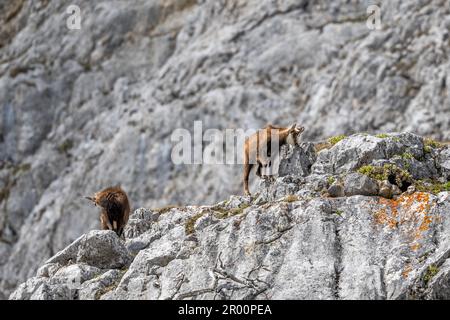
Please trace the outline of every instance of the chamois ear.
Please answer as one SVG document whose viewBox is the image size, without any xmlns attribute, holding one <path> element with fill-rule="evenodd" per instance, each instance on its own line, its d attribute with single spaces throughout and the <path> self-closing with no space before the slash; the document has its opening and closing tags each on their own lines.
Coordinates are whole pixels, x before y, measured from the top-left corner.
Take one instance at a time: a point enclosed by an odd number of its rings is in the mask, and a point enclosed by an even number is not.
<svg viewBox="0 0 450 320">
<path fill-rule="evenodd" d="M 84 198 L 91 201 L 96 207 L 96 205 L 95 198 L 87 196 L 84 197 Z"/>
<path fill-rule="evenodd" d="M 289 129 L 289 131 L 291 131 L 295 129 L 297 124 L 295 122 Z"/>
</svg>

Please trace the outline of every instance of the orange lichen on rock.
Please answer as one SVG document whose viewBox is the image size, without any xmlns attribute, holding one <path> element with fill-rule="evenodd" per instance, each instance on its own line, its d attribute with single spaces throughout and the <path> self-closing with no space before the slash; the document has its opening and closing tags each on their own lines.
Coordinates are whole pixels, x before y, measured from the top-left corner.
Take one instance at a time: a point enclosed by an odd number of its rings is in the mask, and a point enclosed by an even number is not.
<svg viewBox="0 0 450 320">
<path fill-rule="evenodd" d="M 438 216 L 432 215 L 433 202 L 430 197 L 430 193 L 421 192 L 417 192 L 412 194 L 402 194 L 398 199 L 391 199 L 379 198 L 377 205 L 382 207 L 374 213 L 374 220 L 376 224 L 386 225 L 392 229 L 398 228 L 402 227 L 402 232 L 404 232 L 411 242 L 410 248 L 414 251 L 418 250 L 420 247 L 419 240 L 423 238 L 423 233 L 429 230 L 431 223 L 440 221 Z"/>
<path fill-rule="evenodd" d="M 399 204 L 397 200 L 391 199 L 379 198 L 379 204 L 382 205 L 382 208 L 374 214 L 375 221 L 379 224 L 384 224 L 388 225 L 392 229 L 397 227 L 397 223 L 398 209 Z"/>
<path fill-rule="evenodd" d="M 407 264 L 403 271 L 402 270 L 402 275 L 405 279 L 410 275 L 408 274 L 412 271 L 412 267 L 411 264 Z"/>
<path fill-rule="evenodd" d="M 397 220 L 393 217 L 392 217 L 387 214 L 387 210 L 383 208 L 374 213 L 374 218 L 376 223 L 379 224 L 385 224 L 392 228 L 395 228 L 397 225 Z"/>
</svg>

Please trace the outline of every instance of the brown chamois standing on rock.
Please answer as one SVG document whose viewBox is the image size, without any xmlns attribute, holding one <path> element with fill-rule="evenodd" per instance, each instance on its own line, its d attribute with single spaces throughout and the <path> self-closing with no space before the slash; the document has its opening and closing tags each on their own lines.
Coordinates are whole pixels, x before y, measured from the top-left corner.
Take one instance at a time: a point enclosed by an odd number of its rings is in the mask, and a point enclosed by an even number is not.
<svg viewBox="0 0 450 320">
<path fill-rule="evenodd" d="M 97 206 L 101 207 L 100 221 L 102 230 L 114 230 L 118 236 L 121 237 L 125 226 L 128 221 L 130 212 L 130 207 L 127 195 L 119 186 L 114 187 L 110 187 L 96 193 L 95 193 L 93 197 L 84 197 L 93 202 Z"/>
<path fill-rule="evenodd" d="M 278 136 L 278 144 L 279 148 L 285 144 L 296 145 L 298 136 L 304 131 L 304 127 L 299 127 L 295 124 L 289 127 L 275 127 L 269 124 L 269 125 L 245 139 L 244 150 L 244 168 L 243 177 L 244 191 L 245 195 L 250 195 L 248 184 L 249 175 L 251 170 L 254 165 L 257 165 L 256 175 L 261 178 L 261 168 L 266 167 L 271 165 L 270 159 L 271 155 L 271 143 L 272 135 Z"/>
</svg>

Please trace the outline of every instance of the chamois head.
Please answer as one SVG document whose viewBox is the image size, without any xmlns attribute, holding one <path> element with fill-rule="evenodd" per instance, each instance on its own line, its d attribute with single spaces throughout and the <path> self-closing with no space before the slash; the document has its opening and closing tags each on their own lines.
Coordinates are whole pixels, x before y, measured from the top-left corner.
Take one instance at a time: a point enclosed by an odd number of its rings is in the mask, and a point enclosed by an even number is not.
<svg viewBox="0 0 450 320">
<path fill-rule="evenodd" d="M 83 198 L 90 200 L 96 207 L 98 203 L 96 195 L 98 194 L 94 194 L 91 198 L 91 196 L 86 196 Z"/>
<path fill-rule="evenodd" d="M 290 127 L 289 128 L 289 133 L 287 139 L 287 143 L 291 145 L 296 145 L 298 140 L 298 138 L 303 131 L 304 131 L 304 126 L 300 127 L 295 123 Z"/>
<path fill-rule="evenodd" d="M 104 190 L 97 192 L 92 196 L 86 196 L 83 198 L 90 200 L 95 206 L 104 207 L 105 207 L 105 203 L 110 199 L 112 194 L 113 196 L 117 191 L 116 189 L 119 187 L 111 187 Z"/>
<path fill-rule="evenodd" d="M 84 198 L 89 200 L 96 206 L 102 207 L 105 208 L 105 207 L 116 194 L 120 193 L 124 193 L 125 192 L 121 189 L 120 185 L 115 185 L 117 186 L 109 187 L 101 191 L 97 192 L 92 196 L 85 196 Z"/>
</svg>

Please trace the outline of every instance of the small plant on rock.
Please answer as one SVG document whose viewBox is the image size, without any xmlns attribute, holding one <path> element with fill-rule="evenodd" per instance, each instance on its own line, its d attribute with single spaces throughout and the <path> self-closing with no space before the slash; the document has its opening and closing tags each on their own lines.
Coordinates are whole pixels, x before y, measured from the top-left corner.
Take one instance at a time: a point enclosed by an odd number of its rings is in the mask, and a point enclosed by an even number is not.
<svg viewBox="0 0 450 320">
<path fill-rule="evenodd" d="M 430 138 L 425 138 L 424 141 L 424 146 L 429 148 L 427 149 L 430 150 L 430 148 L 437 149 L 443 148 L 444 146 L 445 145 L 437 141 Z"/>
<path fill-rule="evenodd" d="M 328 142 L 333 146 L 339 142 L 346 138 L 346 136 L 344 135 L 337 135 L 339 136 L 335 136 L 328 139 Z"/>
<path fill-rule="evenodd" d="M 439 272 L 439 268 L 435 265 L 434 264 L 429 266 L 425 274 L 423 279 L 426 284 Z"/>
<path fill-rule="evenodd" d="M 373 179 L 379 180 L 380 181 L 387 180 L 393 184 L 395 184 L 399 187 L 405 189 L 406 192 L 406 188 L 413 183 L 413 179 L 409 172 L 400 168 L 393 164 L 385 164 L 384 167 L 367 165 L 360 168 L 358 170 L 359 173 L 366 175 Z"/>
<path fill-rule="evenodd" d="M 336 181 L 335 177 L 331 176 L 330 175 L 327 179 L 328 184 L 331 185 Z"/>
</svg>

